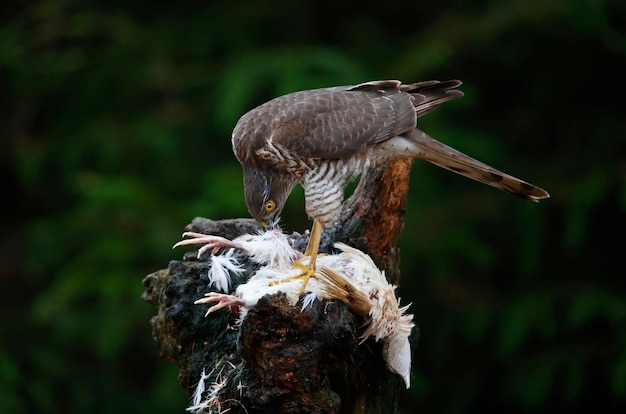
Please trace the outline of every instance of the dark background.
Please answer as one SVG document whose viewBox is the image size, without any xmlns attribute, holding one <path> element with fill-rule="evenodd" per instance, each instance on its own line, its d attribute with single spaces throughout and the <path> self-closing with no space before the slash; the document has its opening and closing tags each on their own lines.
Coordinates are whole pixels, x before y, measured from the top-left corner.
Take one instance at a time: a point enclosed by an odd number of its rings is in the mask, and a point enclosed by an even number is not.
<svg viewBox="0 0 626 414">
<path fill-rule="evenodd" d="M 208 2 L 13 0 L 0 5 L 0 172 L 4 213 L 0 217 L 0 413 L 183 413 L 187 402 L 173 365 L 157 356 L 148 321 L 156 309 L 140 300 L 143 277 L 182 256 L 184 249 L 170 250 L 195 215 L 216 219 L 248 216 L 243 199 L 240 167 L 230 149 L 230 133 L 240 115 L 274 96 L 297 90 L 390 78 L 406 81 L 460 78 L 466 96 L 425 117 L 419 125 L 431 135 L 492 165 L 547 189 L 553 198 L 538 204 L 528 203 L 417 160 L 414 165 L 402 244 L 402 277 L 399 292 L 414 314 L 422 336 L 414 353 L 412 387 L 402 394 L 402 412 L 447 413 L 544 413 L 623 412 L 626 400 L 626 268 L 624 264 L 626 192 L 626 85 L 626 3 L 622 1 L 468 0 L 359 2 L 229 1 Z M 283 229 L 302 232 L 309 227 L 300 190 L 294 192 L 284 213 Z"/>
</svg>

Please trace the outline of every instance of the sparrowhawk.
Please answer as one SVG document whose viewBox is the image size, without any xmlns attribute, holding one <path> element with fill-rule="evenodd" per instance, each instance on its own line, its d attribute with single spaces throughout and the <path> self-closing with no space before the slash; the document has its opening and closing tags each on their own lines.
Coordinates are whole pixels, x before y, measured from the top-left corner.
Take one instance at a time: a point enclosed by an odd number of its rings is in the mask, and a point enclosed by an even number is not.
<svg viewBox="0 0 626 414">
<path fill-rule="evenodd" d="M 435 140 L 417 128 L 417 119 L 450 100 L 464 95 L 456 88 L 462 84 L 459 80 L 433 81 L 403 84 L 395 79 L 368 82 L 352 86 L 343 86 L 301 91 L 278 97 L 248 112 L 240 118 L 232 133 L 232 146 L 237 159 L 242 164 L 246 204 L 251 215 L 267 228 L 275 225 L 289 195 L 297 183 L 301 184 L 304 190 L 306 211 L 314 221 L 306 254 L 311 255 L 309 274 L 313 274 L 322 229 L 332 227 L 339 216 L 344 195 L 344 189 L 349 180 L 363 173 L 366 169 L 381 166 L 402 158 L 422 158 L 441 167 L 532 201 L 550 197 L 545 190 L 497 170 Z"/>
</svg>

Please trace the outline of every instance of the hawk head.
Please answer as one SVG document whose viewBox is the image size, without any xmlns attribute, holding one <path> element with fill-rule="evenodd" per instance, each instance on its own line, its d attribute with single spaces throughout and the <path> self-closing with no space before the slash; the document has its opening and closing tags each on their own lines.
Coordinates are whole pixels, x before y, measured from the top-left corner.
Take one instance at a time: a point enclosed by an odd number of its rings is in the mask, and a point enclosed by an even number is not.
<svg viewBox="0 0 626 414">
<path fill-rule="evenodd" d="M 253 218 L 254 218 L 265 227 L 272 227 L 277 224 L 286 201 L 296 183 L 291 174 L 270 169 L 261 169 L 257 167 L 244 167 L 243 171 L 244 179 L 244 188 L 246 204 L 249 211 Z"/>
</svg>

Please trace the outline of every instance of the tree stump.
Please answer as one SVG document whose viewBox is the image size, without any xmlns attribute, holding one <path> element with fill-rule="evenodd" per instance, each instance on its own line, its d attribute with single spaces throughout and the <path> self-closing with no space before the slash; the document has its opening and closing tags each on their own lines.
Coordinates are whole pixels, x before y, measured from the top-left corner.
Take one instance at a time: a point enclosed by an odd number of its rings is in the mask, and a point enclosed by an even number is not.
<svg viewBox="0 0 626 414">
<path fill-rule="evenodd" d="M 207 275 L 210 266 L 207 253 L 198 259 L 193 251 L 185 254 L 182 261 L 171 261 L 167 269 L 159 270 L 144 278 L 146 289 L 143 299 L 155 305 L 158 311 L 151 321 L 154 337 L 161 356 L 174 362 L 179 369 L 179 382 L 193 400 L 189 410 L 199 413 L 278 413 L 388 413 L 397 411 L 399 394 L 404 385 L 400 376 L 388 371 L 382 357 L 381 344 L 371 339 L 358 345 L 364 319 L 354 316 L 341 301 L 316 301 L 304 312 L 297 306 L 291 306 L 283 294 L 266 295 L 249 311 L 239 326 L 237 309 L 221 310 L 204 317 L 207 307 L 192 304 L 209 291 Z M 399 281 L 399 254 L 396 243 L 403 226 L 411 160 L 406 160 L 367 172 L 362 178 L 353 195 L 345 202 L 340 221 L 332 230 L 323 234 L 320 251 L 330 253 L 335 242 L 340 241 L 366 252 L 394 285 Z M 197 217 L 185 230 L 216 235 L 231 239 L 243 234 L 259 232 L 261 226 L 249 219 L 213 221 Z M 246 266 L 243 277 L 232 281 L 231 292 L 254 273 L 254 265 L 241 253 L 240 261 Z M 289 237 L 293 247 L 303 251 L 308 241 L 308 236 L 295 233 Z"/>
</svg>

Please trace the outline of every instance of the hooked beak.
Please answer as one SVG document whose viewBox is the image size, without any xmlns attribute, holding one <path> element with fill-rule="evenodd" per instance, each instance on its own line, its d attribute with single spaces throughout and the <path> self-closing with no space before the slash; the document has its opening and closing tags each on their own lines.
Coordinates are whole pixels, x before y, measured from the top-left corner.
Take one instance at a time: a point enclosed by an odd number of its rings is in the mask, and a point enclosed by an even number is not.
<svg viewBox="0 0 626 414">
<path fill-rule="evenodd" d="M 272 230 L 278 227 L 278 223 L 280 219 L 279 217 L 278 217 L 273 220 L 268 222 L 269 221 L 261 221 L 260 223 L 266 231 Z"/>
</svg>

